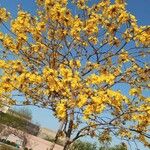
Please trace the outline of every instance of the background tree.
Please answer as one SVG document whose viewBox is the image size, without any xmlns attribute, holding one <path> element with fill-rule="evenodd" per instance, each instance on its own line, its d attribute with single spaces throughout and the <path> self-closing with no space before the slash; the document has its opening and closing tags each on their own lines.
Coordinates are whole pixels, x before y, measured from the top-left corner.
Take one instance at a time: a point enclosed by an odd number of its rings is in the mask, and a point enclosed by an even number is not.
<svg viewBox="0 0 150 150">
<path fill-rule="evenodd" d="M 15 114 L 21 117 L 25 117 L 23 118 L 30 120 L 31 122 L 32 118 L 32 111 L 29 109 L 25 107 L 21 107 L 23 108 L 15 109 L 14 108 L 14 112 L 12 109 L 12 113 L 17 113 Z"/>
<path fill-rule="evenodd" d="M 11 17 L 10 26 L 5 23 L 10 17 L 10 15 L 5 8 L 0 8 L 0 24 L 7 29 L 7 33 L 0 32 L 0 39 L 2 47 L 0 65 L 1 70 L 0 87 L 0 96 L 3 98 L 0 104 L 19 105 L 34 105 L 52 110 L 55 116 L 62 123 L 55 140 L 56 142 L 59 136 L 64 136 L 66 139 L 64 150 L 69 148 L 70 144 L 79 138 L 87 135 L 98 138 L 101 141 L 109 141 L 113 135 L 125 140 L 139 140 L 146 146 L 150 146 L 147 139 L 150 138 L 148 131 L 148 127 L 150 122 L 150 99 L 144 95 L 144 91 L 149 88 L 150 70 L 148 64 L 149 60 L 150 34 L 150 26 L 139 26 L 135 17 L 126 10 L 126 4 L 124 0 L 116 0 L 112 2 L 109 0 L 101 0 L 96 3 L 91 3 L 86 0 L 75 0 L 71 1 L 63 0 L 37 0 L 38 9 L 35 16 L 18 7 L 18 14 L 16 18 Z M 19 97 L 25 98 L 18 101 Z M 127 86 L 131 88 L 127 91 Z M 71 7 L 68 5 L 74 5 Z"/>
<path fill-rule="evenodd" d="M 127 150 L 127 146 L 123 143 L 122 144 L 114 146 L 115 147 L 104 148 L 106 147 L 100 147 L 99 150 Z"/>
<path fill-rule="evenodd" d="M 93 144 L 89 142 L 85 142 L 78 140 L 75 142 L 74 142 L 70 149 L 71 150 L 84 150 L 82 149 L 87 150 L 96 150 L 97 148 L 96 144 Z"/>
<path fill-rule="evenodd" d="M 118 145 L 116 145 L 112 147 L 111 148 L 110 143 L 108 146 L 104 146 L 100 147 L 96 145 L 98 144 L 94 143 L 92 143 L 79 140 L 76 141 L 71 145 L 70 150 L 127 150 L 127 148 L 126 144 L 122 143 Z"/>
</svg>

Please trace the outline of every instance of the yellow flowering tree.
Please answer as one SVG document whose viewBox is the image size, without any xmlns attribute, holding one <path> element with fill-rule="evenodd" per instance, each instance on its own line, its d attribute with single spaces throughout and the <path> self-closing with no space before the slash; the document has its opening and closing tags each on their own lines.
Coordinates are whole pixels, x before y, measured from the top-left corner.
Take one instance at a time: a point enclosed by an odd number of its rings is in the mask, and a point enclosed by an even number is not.
<svg viewBox="0 0 150 150">
<path fill-rule="evenodd" d="M 126 10 L 126 2 L 123 0 L 117 0 L 113 3 L 109 0 L 100 0 L 96 3 L 89 3 L 88 0 L 74 0 L 70 1 L 64 0 L 37 0 L 38 9 L 36 15 L 31 14 L 21 8 L 18 8 L 18 14 L 16 18 L 11 17 L 10 13 L 4 8 L 0 8 L 0 26 L 8 30 L 6 34 L 3 29 L 0 32 L 0 41 L 1 45 L 0 56 L 0 96 L 1 98 L 0 105 L 34 105 L 52 110 L 55 117 L 61 122 L 61 126 L 56 137 L 55 143 L 60 136 L 64 136 L 66 140 L 64 150 L 67 150 L 72 142 L 83 136 L 89 136 L 97 138 L 103 142 L 110 141 L 112 137 L 117 136 L 124 140 L 138 140 L 146 146 L 150 146 L 148 141 L 149 136 L 150 114 L 150 98 L 144 95 L 145 90 L 150 89 L 150 70 L 147 63 L 150 44 L 150 26 L 139 26 L 135 17 Z M 117 86 L 121 86 L 125 91 L 117 90 Z M 127 90 L 126 86 L 131 88 Z M 72 7 L 67 6 L 72 4 Z"/>
</svg>

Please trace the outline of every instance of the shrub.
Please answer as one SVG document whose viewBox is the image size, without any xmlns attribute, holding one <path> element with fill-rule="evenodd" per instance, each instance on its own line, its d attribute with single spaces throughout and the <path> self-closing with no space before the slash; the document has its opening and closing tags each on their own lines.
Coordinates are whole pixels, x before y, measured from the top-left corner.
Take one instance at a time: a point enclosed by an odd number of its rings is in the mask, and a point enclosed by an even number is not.
<svg viewBox="0 0 150 150">
<path fill-rule="evenodd" d="M 0 123 L 4 124 L 13 128 L 15 128 L 19 130 L 21 130 L 25 132 L 33 135 L 37 135 L 39 132 L 39 126 L 35 125 L 29 121 L 25 119 L 9 113 L 3 114 L 5 113 L 0 113 Z"/>
<path fill-rule="evenodd" d="M 73 144 L 70 149 L 71 150 L 96 150 L 96 146 L 95 142 L 94 144 L 89 142 L 85 142 L 78 140 L 74 143 Z"/>
</svg>

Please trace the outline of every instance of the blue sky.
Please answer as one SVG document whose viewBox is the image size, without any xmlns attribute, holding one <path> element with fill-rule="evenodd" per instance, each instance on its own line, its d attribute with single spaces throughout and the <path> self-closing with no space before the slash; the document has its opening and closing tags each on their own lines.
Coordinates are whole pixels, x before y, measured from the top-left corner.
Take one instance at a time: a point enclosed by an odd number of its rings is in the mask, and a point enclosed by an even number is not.
<svg viewBox="0 0 150 150">
<path fill-rule="evenodd" d="M 132 14 L 136 16 L 139 25 L 150 25 L 150 0 L 127 0 L 127 10 L 132 13 Z M 37 108 L 35 107 L 28 107 L 32 110 L 33 116 L 33 122 L 38 122 L 41 126 L 53 129 L 53 130 L 57 130 L 57 129 L 59 125 L 58 121 L 54 118 L 52 112 L 49 111 L 49 110 Z M 4 7 L 13 14 L 12 15 L 12 16 L 16 16 L 17 10 L 17 5 L 20 4 L 21 4 L 23 9 L 28 11 L 33 14 L 35 14 L 36 6 L 34 0 L 0 0 L 0 7 Z M 92 2 L 92 0 L 91 0 L 91 4 Z"/>
</svg>

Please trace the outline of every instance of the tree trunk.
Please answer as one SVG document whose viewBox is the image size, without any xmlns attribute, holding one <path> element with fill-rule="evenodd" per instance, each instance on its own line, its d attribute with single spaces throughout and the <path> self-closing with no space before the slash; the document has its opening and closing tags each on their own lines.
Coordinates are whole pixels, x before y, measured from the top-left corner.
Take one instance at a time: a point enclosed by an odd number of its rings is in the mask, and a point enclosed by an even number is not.
<svg viewBox="0 0 150 150">
<path fill-rule="evenodd" d="M 67 142 L 66 140 L 63 150 L 69 150 L 70 144 L 71 144 L 69 140 L 67 138 Z"/>
<path fill-rule="evenodd" d="M 66 134 L 66 140 L 63 150 L 68 150 L 70 146 L 71 142 L 70 141 L 71 136 L 73 127 L 74 115 L 74 110 L 72 110 L 72 113 L 70 115 L 70 119 L 67 133 Z"/>
<path fill-rule="evenodd" d="M 56 134 L 54 141 L 51 146 L 50 150 L 53 150 L 57 141 L 58 141 L 60 130 L 61 132 L 64 124 L 64 122 L 62 122 Z"/>
</svg>

